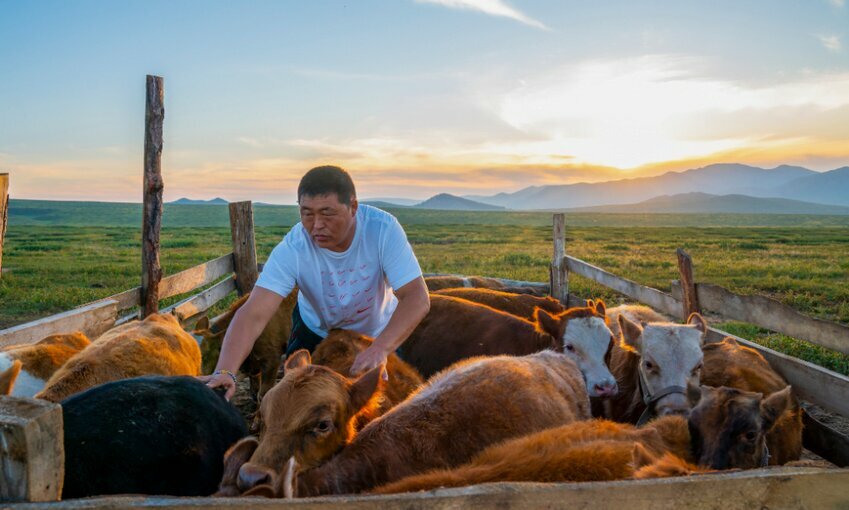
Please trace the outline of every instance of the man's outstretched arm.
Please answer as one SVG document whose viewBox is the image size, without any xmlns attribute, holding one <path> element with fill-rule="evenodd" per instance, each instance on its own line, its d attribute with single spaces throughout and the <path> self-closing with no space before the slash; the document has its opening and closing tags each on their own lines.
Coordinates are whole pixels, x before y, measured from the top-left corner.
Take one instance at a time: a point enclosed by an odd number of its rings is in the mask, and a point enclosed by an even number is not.
<svg viewBox="0 0 849 510">
<path fill-rule="evenodd" d="M 430 301 L 428 291 L 423 277 L 420 276 L 394 291 L 398 300 L 398 304 L 387 325 L 370 347 L 359 354 L 352 365 L 351 374 L 355 375 L 385 363 L 388 355 L 395 351 L 409 336 L 427 314 L 430 308 Z"/>
<path fill-rule="evenodd" d="M 261 287 L 254 287 L 247 301 L 239 309 L 234 316 L 225 334 L 216 368 L 215 375 L 201 378 L 211 387 L 226 387 L 225 399 L 230 400 L 234 394 L 236 389 L 234 380 L 228 373 L 235 374 L 241 365 L 250 353 L 256 341 L 280 305 L 283 299 L 280 295 Z"/>
</svg>

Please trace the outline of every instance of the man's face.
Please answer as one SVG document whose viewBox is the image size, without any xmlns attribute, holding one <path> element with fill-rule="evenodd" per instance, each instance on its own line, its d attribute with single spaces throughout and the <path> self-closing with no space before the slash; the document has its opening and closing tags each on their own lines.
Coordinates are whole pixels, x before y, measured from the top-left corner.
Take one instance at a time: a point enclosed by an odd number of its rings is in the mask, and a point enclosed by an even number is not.
<svg viewBox="0 0 849 510">
<path fill-rule="evenodd" d="M 337 193 L 311 196 L 307 195 L 301 196 L 299 200 L 301 223 L 316 244 L 323 248 L 338 252 L 344 251 L 351 245 L 355 231 L 355 215 L 357 208 L 357 201 L 352 197 L 350 205 L 340 204 Z"/>
</svg>

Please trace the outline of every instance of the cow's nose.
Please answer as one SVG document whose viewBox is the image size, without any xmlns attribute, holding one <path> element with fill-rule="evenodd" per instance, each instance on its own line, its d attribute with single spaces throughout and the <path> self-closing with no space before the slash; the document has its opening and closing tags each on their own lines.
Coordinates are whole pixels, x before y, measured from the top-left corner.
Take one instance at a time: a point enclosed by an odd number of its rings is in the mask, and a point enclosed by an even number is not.
<svg viewBox="0 0 849 510">
<path fill-rule="evenodd" d="M 249 463 L 245 463 L 240 467 L 238 477 L 237 485 L 239 489 L 244 492 L 258 485 L 265 484 L 271 484 L 272 480 L 272 474 L 270 470 L 264 467 Z"/>
<path fill-rule="evenodd" d="M 607 383 L 603 384 L 596 384 L 593 389 L 597 397 L 607 398 L 615 396 L 618 392 L 618 387 L 616 383 Z"/>
</svg>

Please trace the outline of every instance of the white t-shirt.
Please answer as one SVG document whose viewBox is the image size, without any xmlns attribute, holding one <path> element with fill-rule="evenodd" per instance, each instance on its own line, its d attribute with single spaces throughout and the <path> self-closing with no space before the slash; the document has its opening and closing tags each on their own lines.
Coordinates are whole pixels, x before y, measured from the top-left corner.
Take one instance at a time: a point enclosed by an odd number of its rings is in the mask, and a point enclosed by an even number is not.
<svg viewBox="0 0 849 510">
<path fill-rule="evenodd" d="M 397 305 L 397 300 L 392 289 L 397 289 L 422 275 L 421 269 L 403 230 L 395 217 L 385 211 L 365 205 L 359 205 L 356 215 L 355 235 L 350 247 L 345 252 L 336 252 L 317 246 L 301 223 L 296 224 L 273 250 L 260 275 L 256 285 L 286 297 L 297 285 L 299 289 L 298 303 L 301 316 L 306 326 L 323 338 L 331 328 L 344 328 L 375 337 L 384 329 Z"/>
</svg>

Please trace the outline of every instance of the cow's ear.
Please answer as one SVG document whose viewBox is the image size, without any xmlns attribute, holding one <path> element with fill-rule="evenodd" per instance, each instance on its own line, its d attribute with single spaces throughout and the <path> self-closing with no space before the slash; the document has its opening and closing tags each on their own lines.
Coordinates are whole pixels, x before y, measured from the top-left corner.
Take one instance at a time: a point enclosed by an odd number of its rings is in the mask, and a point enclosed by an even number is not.
<svg viewBox="0 0 849 510">
<path fill-rule="evenodd" d="M 586 306 L 590 308 L 595 309 L 595 303 L 593 299 L 587 299 L 586 302 Z"/>
<path fill-rule="evenodd" d="M 642 329 L 640 325 L 628 319 L 624 314 L 619 314 L 618 319 L 622 337 L 621 340 L 622 343 L 638 351 L 641 349 L 641 343 Z"/>
<path fill-rule="evenodd" d="M 595 307 L 596 313 L 602 316 L 606 316 L 606 306 L 602 299 L 597 299 L 595 302 Z"/>
<path fill-rule="evenodd" d="M 700 313 L 694 312 L 688 317 L 687 324 L 693 326 L 702 333 L 701 340 L 703 345 L 706 334 L 708 326 L 704 318 Z"/>
<path fill-rule="evenodd" d="M 224 467 L 222 479 L 219 486 L 219 492 L 224 493 L 231 493 L 234 487 L 238 493 L 237 483 L 239 471 L 243 464 L 249 461 L 259 444 L 257 438 L 253 436 L 249 436 L 240 440 L 228 449 L 224 455 Z"/>
<path fill-rule="evenodd" d="M 209 330 L 210 326 L 209 317 L 205 315 L 199 319 L 195 325 L 194 330 L 194 331 Z"/>
<path fill-rule="evenodd" d="M 0 372 L 0 395 L 11 395 L 16 380 L 21 370 L 22 364 L 21 360 L 14 360 L 11 366 L 3 372 Z"/>
<path fill-rule="evenodd" d="M 770 430 L 781 415 L 787 410 L 791 409 L 793 401 L 791 393 L 791 386 L 788 386 L 783 389 L 773 393 L 763 400 L 760 405 L 763 428 L 765 432 Z"/>
<path fill-rule="evenodd" d="M 293 370 L 299 368 L 305 367 L 311 364 L 311 357 L 309 351 L 306 349 L 300 349 L 291 354 L 286 361 L 284 367 L 286 371 Z"/>
<path fill-rule="evenodd" d="M 644 446 L 640 442 L 635 442 L 633 450 L 633 461 L 634 469 L 637 470 L 643 467 L 654 463 L 657 461 L 657 457 L 653 454 Z"/>
<path fill-rule="evenodd" d="M 386 369 L 385 364 L 381 364 L 380 366 L 373 368 L 358 378 L 351 386 L 349 390 L 349 394 L 352 407 L 355 412 L 363 408 L 376 392 L 380 391 L 384 373 Z"/>
<path fill-rule="evenodd" d="M 551 314 L 543 308 L 535 307 L 533 317 L 535 322 L 537 323 L 540 330 L 552 336 L 556 339 L 560 336 L 561 321 L 558 317 Z"/>
</svg>

